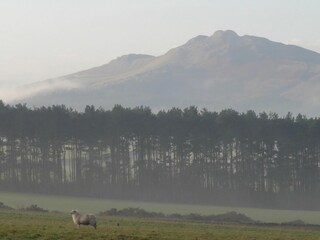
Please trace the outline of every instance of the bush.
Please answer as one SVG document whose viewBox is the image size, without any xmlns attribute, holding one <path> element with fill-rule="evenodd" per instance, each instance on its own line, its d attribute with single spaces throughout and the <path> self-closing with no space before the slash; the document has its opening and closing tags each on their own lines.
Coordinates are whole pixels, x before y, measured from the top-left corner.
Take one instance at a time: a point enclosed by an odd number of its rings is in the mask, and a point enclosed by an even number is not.
<svg viewBox="0 0 320 240">
<path fill-rule="evenodd" d="M 2 202 L 0 202 L 0 209 L 6 209 L 11 210 L 14 209 L 6 205 Z"/>
<path fill-rule="evenodd" d="M 249 217 L 244 214 L 235 212 L 236 211 L 233 211 L 218 215 L 215 216 L 213 215 L 211 220 L 221 222 L 225 222 L 242 223 L 253 223 L 254 221 Z"/>
<path fill-rule="evenodd" d="M 48 212 L 48 210 L 42 208 L 37 206 L 36 204 L 32 204 L 32 205 L 26 207 L 21 210 L 28 211 L 43 212 Z"/>
<path fill-rule="evenodd" d="M 163 218 L 178 219 L 182 219 L 196 221 L 202 221 L 209 222 L 207 221 L 213 222 L 211 221 L 218 222 L 243 223 L 256 223 L 255 221 L 243 214 L 234 212 L 229 212 L 224 214 L 216 215 L 209 215 L 205 216 L 198 214 L 193 213 L 185 215 L 177 214 L 177 213 L 166 215 L 162 213 L 150 212 L 145 211 L 144 209 L 138 208 L 126 208 L 122 210 L 117 210 L 116 208 L 112 208 L 112 209 L 104 211 L 99 213 L 100 215 L 119 216 L 143 217 L 154 218 Z"/>
<path fill-rule="evenodd" d="M 305 225 L 305 222 L 299 219 L 296 220 L 282 223 L 282 225 L 288 225 L 297 226 L 301 226 Z"/>
<path fill-rule="evenodd" d="M 98 213 L 101 215 L 118 216 L 123 216 L 142 217 L 157 217 L 161 218 L 165 217 L 165 215 L 161 213 L 152 212 L 148 212 L 143 209 L 139 208 L 126 208 L 122 210 L 117 210 L 116 208 L 112 208 L 112 209 L 102 212 Z"/>
<path fill-rule="evenodd" d="M 182 215 L 177 213 L 172 213 L 174 214 L 170 214 L 166 216 L 168 218 L 177 219 L 181 219 L 184 217 Z"/>
</svg>

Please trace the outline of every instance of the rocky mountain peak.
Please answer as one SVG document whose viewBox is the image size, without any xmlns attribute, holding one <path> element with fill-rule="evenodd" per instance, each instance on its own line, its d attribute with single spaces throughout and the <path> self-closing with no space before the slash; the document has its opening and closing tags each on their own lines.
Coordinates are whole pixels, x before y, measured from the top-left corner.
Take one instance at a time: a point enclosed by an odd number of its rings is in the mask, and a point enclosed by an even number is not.
<svg viewBox="0 0 320 240">
<path fill-rule="evenodd" d="M 231 30 L 219 30 L 215 32 L 211 37 L 212 38 L 221 38 L 225 40 L 232 39 L 238 39 L 240 36 L 235 32 Z"/>
</svg>

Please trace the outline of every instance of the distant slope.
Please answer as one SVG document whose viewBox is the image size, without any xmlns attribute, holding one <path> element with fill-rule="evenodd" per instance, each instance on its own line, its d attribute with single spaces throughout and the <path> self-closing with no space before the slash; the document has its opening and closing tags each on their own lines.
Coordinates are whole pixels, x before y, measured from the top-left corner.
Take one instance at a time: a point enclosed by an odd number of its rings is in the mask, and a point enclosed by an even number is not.
<svg viewBox="0 0 320 240">
<path fill-rule="evenodd" d="M 175 107 L 185 107 L 191 105 L 217 110 L 224 108 L 233 108 L 240 111 L 251 109 L 258 111 L 274 111 L 283 114 L 289 111 L 296 113 L 300 112 L 311 116 L 320 114 L 320 97 L 318 93 L 320 89 L 320 54 L 300 47 L 274 42 L 264 38 L 249 36 L 238 36 L 235 32 L 229 30 L 225 31 L 218 31 L 211 36 L 199 36 L 192 39 L 182 46 L 172 49 L 162 56 L 156 57 L 145 55 L 130 54 L 116 59 L 105 65 L 62 77 L 33 84 L 30 90 L 41 89 L 15 101 L 27 102 L 29 106 L 64 104 L 81 110 L 88 104 L 110 108 L 117 104 L 128 106 L 146 105 L 155 109 Z"/>
</svg>

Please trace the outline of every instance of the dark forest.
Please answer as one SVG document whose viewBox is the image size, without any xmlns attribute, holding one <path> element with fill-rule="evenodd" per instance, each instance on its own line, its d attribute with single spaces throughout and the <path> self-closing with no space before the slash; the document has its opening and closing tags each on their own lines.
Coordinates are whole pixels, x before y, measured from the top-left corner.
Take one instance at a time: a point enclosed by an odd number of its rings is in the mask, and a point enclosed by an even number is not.
<svg viewBox="0 0 320 240">
<path fill-rule="evenodd" d="M 155 113 L 148 107 L 127 108 L 117 105 L 111 110 L 98 109 L 88 105 L 82 113 L 63 106 L 53 106 L 32 109 L 20 104 L 13 106 L 0 102 L 0 191 L 16 191 L 137 200 L 171 202 L 296 209 L 320 209 L 319 165 L 320 161 L 320 118 L 308 118 L 299 114 L 295 117 L 290 113 L 280 118 L 276 113 L 256 113 L 252 111 L 241 113 L 231 109 L 214 112 L 192 106 L 184 109 L 174 108 Z"/>
</svg>

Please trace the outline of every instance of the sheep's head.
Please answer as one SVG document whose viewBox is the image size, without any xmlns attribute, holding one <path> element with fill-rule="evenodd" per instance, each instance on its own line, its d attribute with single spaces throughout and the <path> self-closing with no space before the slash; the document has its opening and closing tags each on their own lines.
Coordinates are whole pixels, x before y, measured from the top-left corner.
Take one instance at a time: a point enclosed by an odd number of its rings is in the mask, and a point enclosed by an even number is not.
<svg viewBox="0 0 320 240">
<path fill-rule="evenodd" d="M 70 213 L 71 215 L 78 214 L 80 213 L 76 210 L 72 210 Z"/>
</svg>

